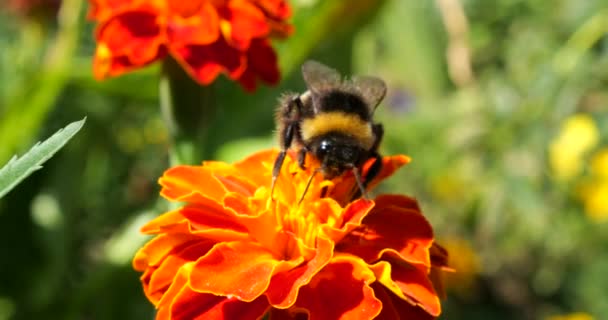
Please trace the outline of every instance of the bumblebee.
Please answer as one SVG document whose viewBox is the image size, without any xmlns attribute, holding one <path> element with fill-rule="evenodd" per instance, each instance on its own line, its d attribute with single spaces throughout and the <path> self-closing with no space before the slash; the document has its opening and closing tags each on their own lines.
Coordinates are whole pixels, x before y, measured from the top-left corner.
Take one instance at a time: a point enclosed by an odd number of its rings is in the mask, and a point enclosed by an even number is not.
<svg viewBox="0 0 608 320">
<path fill-rule="evenodd" d="M 382 163 L 378 150 L 383 134 L 383 128 L 381 124 L 373 122 L 373 113 L 386 93 L 386 86 L 383 80 L 375 77 L 365 76 L 354 77 L 350 80 L 343 79 L 337 71 L 318 62 L 308 61 L 302 65 L 302 74 L 308 90 L 301 94 L 287 94 L 280 101 L 276 115 L 280 146 L 281 150 L 274 163 L 271 187 L 271 196 L 288 149 L 292 148 L 297 151 L 297 157 L 300 168 L 305 169 L 306 154 L 310 154 L 319 160 L 321 166 L 315 170 L 308 183 L 300 201 L 302 200 L 315 174 L 321 172 L 325 180 L 340 176 L 350 169 L 354 173 L 361 196 L 367 197 L 365 190 L 366 186 L 380 171 Z M 371 158 L 375 159 L 363 180 L 361 176 L 361 166 Z"/>
</svg>

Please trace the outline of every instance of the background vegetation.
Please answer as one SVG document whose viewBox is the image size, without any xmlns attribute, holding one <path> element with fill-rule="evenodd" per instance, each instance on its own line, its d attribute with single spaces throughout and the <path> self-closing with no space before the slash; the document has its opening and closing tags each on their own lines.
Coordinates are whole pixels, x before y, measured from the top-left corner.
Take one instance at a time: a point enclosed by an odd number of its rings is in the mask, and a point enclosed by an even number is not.
<svg viewBox="0 0 608 320">
<path fill-rule="evenodd" d="M 385 1 L 293 0 L 295 35 L 277 45 L 284 79 L 278 87 L 261 89 L 246 95 L 237 84 L 221 78 L 215 84 L 219 106 L 214 112 L 205 147 L 206 158 L 233 161 L 256 149 L 275 146 L 273 114 L 277 96 L 287 90 L 304 90 L 298 66 L 311 57 L 349 74 L 374 74 L 386 79 L 390 92 L 376 114 L 387 130 L 381 151 L 385 154 L 407 153 L 414 161 L 385 185 L 382 190 L 415 195 L 435 228 L 437 238 L 450 249 L 452 265 L 460 271 L 448 277 L 448 294 L 442 319 L 542 319 L 554 315 L 582 312 L 601 320 L 608 312 L 608 69 L 608 2 L 601 0 L 389 0 Z M 88 116 L 86 127 L 44 167 L 0 201 L 0 319 L 152 319 L 153 311 L 130 264 L 133 253 L 146 239 L 137 232 L 140 225 L 165 209 L 166 203 L 159 199 L 156 180 L 168 166 L 168 137 L 158 111 L 158 65 L 115 79 L 97 83 L 92 77 L 91 58 L 94 48 L 93 25 L 85 20 L 87 3 L 82 0 L 63 0 L 58 14 L 52 1 L 37 1 L 38 9 L 27 11 L 5 8 L 0 15 L 0 164 L 71 122 Z"/>
</svg>

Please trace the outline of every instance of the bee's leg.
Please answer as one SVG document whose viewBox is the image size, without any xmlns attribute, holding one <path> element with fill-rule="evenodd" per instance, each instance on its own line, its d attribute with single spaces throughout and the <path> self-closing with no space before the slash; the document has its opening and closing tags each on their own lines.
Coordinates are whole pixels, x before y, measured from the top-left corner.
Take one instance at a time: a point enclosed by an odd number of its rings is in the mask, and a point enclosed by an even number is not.
<svg viewBox="0 0 608 320">
<path fill-rule="evenodd" d="M 370 152 L 375 153 L 377 153 L 377 151 L 382 140 L 384 134 L 384 130 L 382 124 L 373 124 L 372 127 L 372 132 L 374 136 L 374 141 L 371 148 L 370 147 Z"/>
<path fill-rule="evenodd" d="M 370 150 L 368 159 L 373 158 L 374 160 L 372 164 L 369 169 L 366 173 L 364 177 L 360 177 L 358 170 L 353 170 L 358 185 L 353 194 L 352 199 L 356 199 L 362 196 L 367 199 L 367 194 L 366 189 L 369 184 L 380 172 L 382 168 L 382 158 L 377 151 L 378 148 L 383 136 L 384 131 L 381 124 L 374 124 L 372 127 L 372 131 L 374 135 L 374 142 Z"/>
<path fill-rule="evenodd" d="M 353 169 L 353 173 L 355 177 L 357 185 L 353 192 L 352 200 L 356 199 L 362 196 L 366 199 L 368 199 L 368 195 L 366 190 L 368 185 L 380 172 L 382 168 L 382 158 L 376 151 L 369 157 L 374 159 L 374 161 L 367 172 L 364 178 L 360 173 L 359 168 L 355 167 Z"/>
<path fill-rule="evenodd" d="M 294 122 L 289 124 L 285 127 L 284 132 L 280 132 L 283 136 L 282 140 L 283 144 L 279 153 L 275 161 L 273 168 L 271 186 L 271 198 L 272 198 L 275 185 L 286 155 L 288 149 L 291 145 L 293 138 L 295 129 L 297 131 L 297 123 Z"/>
<path fill-rule="evenodd" d="M 308 151 L 306 147 L 304 147 L 298 151 L 298 163 L 299 167 L 303 170 L 305 170 L 305 161 L 306 155 Z"/>
<path fill-rule="evenodd" d="M 366 192 L 364 183 L 362 183 L 362 179 L 359 170 L 359 168 L 355 167 L 354 166 L 352 170 L 358 187 L 358 191 L 355 194 L 358 199 L 359 196 L 363 196 L 363 198 L 368 199 L 368 197 L 367 192 Z"/>
<path fill-rule="evenodd" d="M 379 174 L 381 170 L 383 165 L 382 162 L 382 158 L 376 151 L 371 157 L 375 160 L 374 161 L 367 172 L 367 173 L 363 182 L 363 188 L 367 188 L 368 184 Z"/>
<path fill-rule="evenodd" d="M 300 135 L 299 121 L 302 108 L 302 103 L 299 96 L 294 96 L 287 104 L 281 114 L 282 119 L 286 122 L 279 133 L 281 145 L 281 150 L 275 161 L 273 168 L 271 186 L 271 198 L 272 198 L 275 185 L 287 152 L 291 145 L 294 138 L 299 141 L 301 140 Z"/>
<path fill-rule="evenodd" d="M 370 157 L 374 159 L 374 161 L 367 172 L 365 179 L 362 183 L 365 189 L 371 181 L 379 174 L 382 168 L 382 158 L 378 152 L 378 148 L 383 136 L 384 132 L 383 128 L 381 124 L 375 124 L 371 127 L 375 137 L 374 143 L 369 151 L 371 152 Z"/>
</svg>

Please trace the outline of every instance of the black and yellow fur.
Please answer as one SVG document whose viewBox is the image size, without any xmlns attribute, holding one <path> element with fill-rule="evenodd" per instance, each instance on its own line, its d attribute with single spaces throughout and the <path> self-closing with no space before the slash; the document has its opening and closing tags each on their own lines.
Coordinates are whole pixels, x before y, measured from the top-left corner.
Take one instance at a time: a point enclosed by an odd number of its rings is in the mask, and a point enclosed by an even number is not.
<svg viewBox="0 0 608 320">
<path fill-rule="evenodd" d="M 305 155 L 309 153 L 318 159 L 321 164 L 319 170 L 326 179 L 334 178 L 351 169 L 354 173 L 362 195 L 365 195 L 365 187 L 381 169 L 381 158 L 377 150 L 383 134 L 382 124 L 373 123 L 372 118 L 374 110 L 385 95 L 386 89 L 384 82 L 378 78 L 368 77 L 357 77 L 345 82 L 336 71 L 312 60 L 303 64 L 302 71 L 308 90 L 302 94 L 288 94 L 283 97 L 277 110 L 277 121 L 281 151 L 275 162 L 271 189 L 273 189 L 287 150 L 293 148 L 298 151 L 298 160 L 300 167 L 304 168 Z M 360 176 L 360 168 L 370 157 L 375 159 L 364 180 Z"/>
</svg>

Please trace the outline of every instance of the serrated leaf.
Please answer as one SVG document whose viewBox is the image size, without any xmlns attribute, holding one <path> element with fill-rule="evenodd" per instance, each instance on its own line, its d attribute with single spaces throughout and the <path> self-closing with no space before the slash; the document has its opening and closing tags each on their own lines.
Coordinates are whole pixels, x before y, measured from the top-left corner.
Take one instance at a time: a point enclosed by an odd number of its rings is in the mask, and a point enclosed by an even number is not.
<svg viewBox="0 0 608 320">
<path fill-rule="evenodd" d="M 86 121 L 86 116 L 84 119 L 72 123 L 57 132 L 42 143 L 38 142 L 25 154 L 21 158 L 13 157 L 0 171 L 0 199 L 12 189 L 32 173 L 42 168 L 42 164 L 52 157 L 58 151 L 81 129 Z"/>
</svg>

